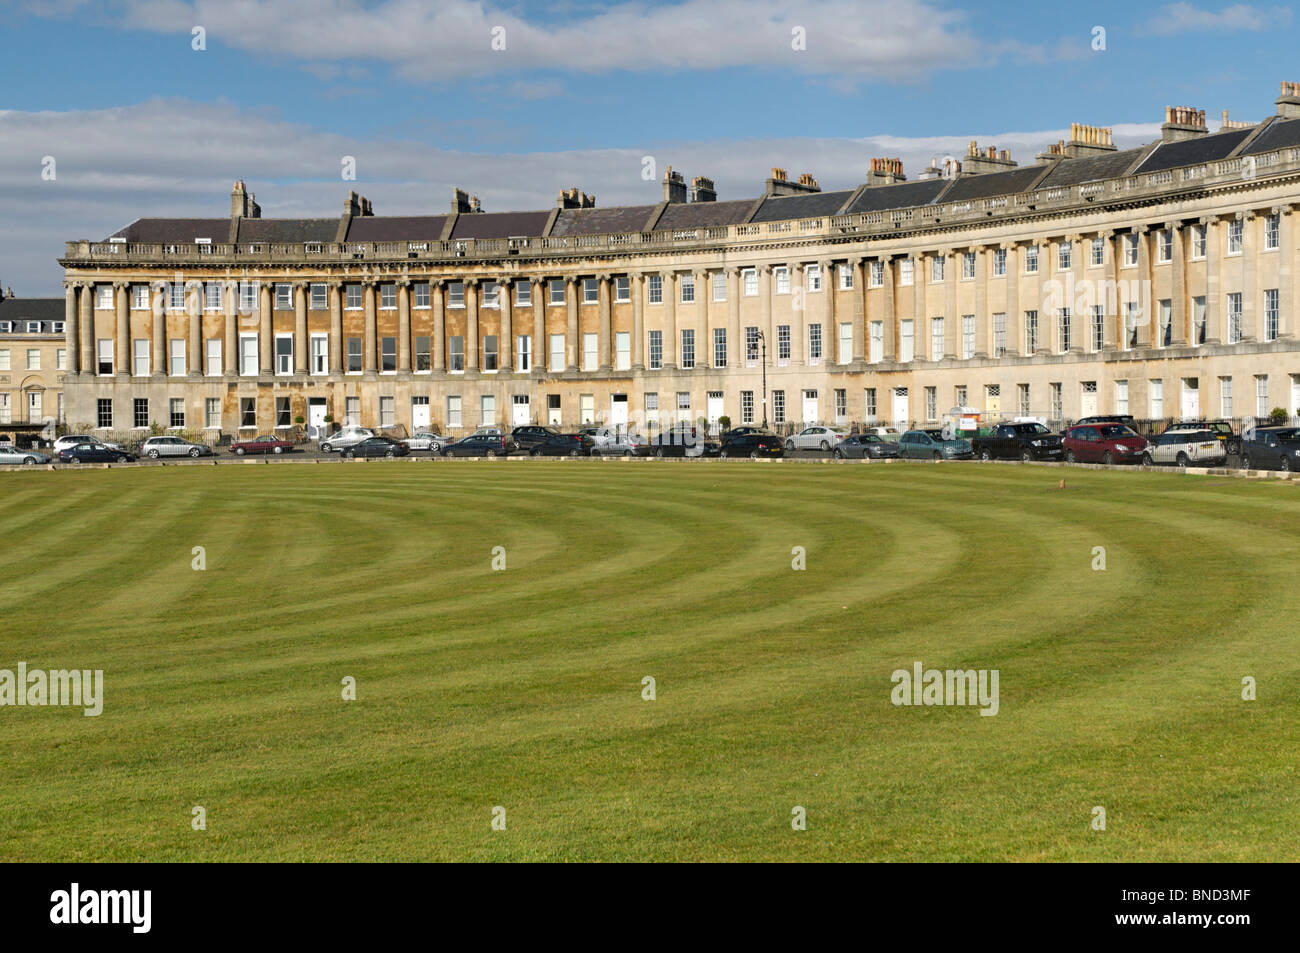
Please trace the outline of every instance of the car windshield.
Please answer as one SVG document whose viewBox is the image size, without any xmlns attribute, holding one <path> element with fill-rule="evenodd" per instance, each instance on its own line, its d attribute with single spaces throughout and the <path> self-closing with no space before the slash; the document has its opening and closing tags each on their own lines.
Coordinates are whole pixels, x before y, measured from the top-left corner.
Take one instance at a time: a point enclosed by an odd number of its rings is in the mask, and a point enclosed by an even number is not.
<svg viewBox="0 0 1300 953">
<path fill-rule="evenodd" d="M 1048 434 L 1052 432 L 1045 426 L 1041 424 L 1030 424 L 1018 425 L 1016 428 L 1017 432 L 1023 434 Z"/>
<path fill-rule="evenodd" d="M 1300 429 L 1292 428 L 1272 432 L 1276 437 L 1278 441 L 1286 443 L 1295 442 L 1300 442 Z"/>
<path fill-rule="evenodd" d="M 1101 434 L 1104 438 L 1111 439 L 1119 439 L 1139 436 L 1127 426 L 1119 425 L 1109 425 L 1100 427 Z"/>
<path fill-rule="evenodd" d="M 862 443 L 874 443 L 883 442 L 882 438 L 875 434 L 862 434 L 859 438 Z"/>
</svg>

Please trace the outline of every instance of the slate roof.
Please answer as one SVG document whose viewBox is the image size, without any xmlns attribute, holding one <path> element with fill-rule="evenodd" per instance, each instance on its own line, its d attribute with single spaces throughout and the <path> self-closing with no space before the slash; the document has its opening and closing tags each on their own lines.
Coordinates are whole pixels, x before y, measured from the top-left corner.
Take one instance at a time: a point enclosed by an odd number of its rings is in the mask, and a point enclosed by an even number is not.
<svg viewBox="0 0 1300 953">
<path fill-rule="evenodd" d="M 447 220 L 447 215 L 428 216 L 377 216 L 355 217 L 350 222 L 346 240 L 351 242 L 435 241 L 440 239 Z M 338 221 L 334 220 L 333 226 L 337 229 Z"/>
<path fill-rule="evenodd" d="M 1044 167 L 1036 165 L 1004 171 L 963 176 L 952 181 L 952 185 L 943 195 L 943 202 L 957 202 L 1005 195 L 1022 192 L 1030 188 L 1036 179 L 1044 173 Z"/>
<path fill-rule="evenodd" d="M 846 211 L 853 213 L 868 212 L 932 204 L 949 184 L 950 180 L 940 178 L 865 188 Z"/>
<path fill-rule="evenodd" d="M 215 243 L 225 242 L 228 237 L 230 220 L 221 218 L 141 218 L 114 233 L 109 237 L 122 238 L 131 243 L 193 243 L 196 238 L 209 238 Z"/>
<path fill-rule="evenodd" d="M 1253 141 L 1244 149 L 1242 154 L 1254 154 L 1271 151 L 1276 149 L 1300 145 L 1300 119 L 1275 120 Z"/>
<path fill-rule="evenodd" d="M 757 199 L 745 199 L 720 202 L 673 203 L 666 207 L 654 230 L 671 230 L 697 228 L 718 227 L 742 223 Z"/>
<path fill-rule="evenodd" d="M 1140 158 L 1146 146 L 1111 153 L 1063 160 L 1059 162 L 1039 185 L 1038 188 L 1057 188 L 1075 185 L 1102 179 L 1124 176 L 1133 165 Z"/>
<path fill-rule="evenodd" d="M 1161 143 L 1139 167 L 1135 173 L 1146 173 L 1184 166 L 1196 165 L 1225 158 L 1246 138 L 1253 133 L 1256 127 L 1227 131 L 1171 143 Z"/>
<path fill-rule="evenodd" d="M 817 217 L 836 214 L 852 195 L 854 190 L 843 191 L 825 192 L 769 197 L 765 199 L 750 221 L 757 223 Z"/>
<path fill-rule="evenodd" d="M 561 211 L 550 234 L 559 237 L 607 233 L 639 232 L 644 230 L 656 206 L 652 205 L 616 206 L 607 208 L 567 209 Z"/>
<path fill-rule="evenodd" d="M 40 333 L 54 333 L 48 325 L 53 321 L 65 321 L 65 298 L 18 298 L 0 299 L 0 321 L 41 321 L 45 325 Z M 14 333 L 26 333 L 25 328 L 19 327 Z"/>
<path fill-rule="evenodd" d="M 552 210 L 493 213 L 466 213 L 459 215 L 451 236 L 452 240 L 471 239 L 501 239 L 518 236 L 540 237 Z"/>
<path fill-rule="evenodd" d="M 280 243 L 334 242 L 339 222 L 338 218 L 330 219 L 277 219 L 245 218 L 240 221 L 237 241 L 241 243 L 253 242 Z M 220 239 L 214 237 L 213 241 L 226 241 L 224 233 Z"/>
</svg>

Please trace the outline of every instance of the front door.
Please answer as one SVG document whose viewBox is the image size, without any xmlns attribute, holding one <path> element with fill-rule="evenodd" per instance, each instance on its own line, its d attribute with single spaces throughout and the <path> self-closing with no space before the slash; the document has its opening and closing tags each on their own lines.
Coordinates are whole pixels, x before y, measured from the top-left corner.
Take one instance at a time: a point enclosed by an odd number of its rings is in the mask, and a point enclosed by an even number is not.
<svg viewBox="0 0 1300 953">
<path fill-rule="evenodd" d="M 723 404 L 724 400 L 722 392 L 707 392 L 707 417 L 710 432 L 716 434 L 718 418 L 722 416 L 724 412 Z"/>
<path fill-rule="evenodd" d="M 891 423 L 899 430 L 907 429 L 909 418 L 909 402 L 908 387 L 897 387 L 892 390 L 892 414 Z"/>
<path fill-rule="evenodd" d="M 42 423 L 42 417 L 43 395 L 41 391 L 35 390 L 29 392 L 28 397 L 28 423 Z"/>
<path fill-rule="evenodd" d="M 412 433 L 428 429 L 430 425 L 430 401 L 428 396 L 412 396 L 411 401 L 411 429 Z"/>
<path fill-rule="evenodd" d="M 1086 381 L 1081 383 L 1080 408 L 1080 417 L 1096 416 L 1097 412 L 1097 386 L 1095 381 Z"/>
<path fill-rule="evenodd" d="M 985 392 L 985 409 L 986 419 L 991 422 L 995 422 L 1001 419 L 1000 402 L 1000 385 L 986 385 Z"/>
<path fill-rule="evenodd" d="M 1184 419 L 1198 419 L 1200 415 L 1199 402 L 1199 378 L 1183 378 L 1182 383 L 1182 389 L 1181 412 Z"/>
<path fill-rule="evenodd" d="M 610 425 L 615 432 L 621 434 L 626 433 L 629 419 L 629 403 L 627 394 L 613 394 L 611 398 Z"/>
<path fill-rule="evenodd" d="M 818 393 L 816 390 L 804 390 L 802 397 L 803 401 L 802 406 L 802 415 L 803 422 L 807 425 L 816 424 L 819 420 Z"/>
<path fill-rule="evenodd" d="M 325 433 L 325 417 L 327 413 L 327 401 L 323 398 L 309 398 L 308 407 L 308 436 L 312 439 L 318 439 Z"/>
<path fill-rule="evenodd" d="M 527 426 L 530 422 L 530 399 L 528 395 L 514 395 L 512 398 L 512 426 Z"/>
</svg>

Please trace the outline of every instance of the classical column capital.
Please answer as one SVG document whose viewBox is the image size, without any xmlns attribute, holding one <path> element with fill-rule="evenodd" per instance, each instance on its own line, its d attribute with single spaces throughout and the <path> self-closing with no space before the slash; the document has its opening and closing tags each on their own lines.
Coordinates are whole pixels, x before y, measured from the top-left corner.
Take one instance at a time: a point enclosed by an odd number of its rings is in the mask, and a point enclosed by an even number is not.
<svg viewBox="0 0 1300 953">
<path fill-rule="evenodd" d="M 478 276 L 469 276 L 463 279 L 463 282 L 466 287 L 476 287 L 482 282 L 482 278 Z"/>
<path fill-rule="evenodd" d="M 1097 232 L 1097 237 L 1102 239 L 1108 241 L 1114 238 L 1116 234 L 1116 230 L 1112 228 L 1113 229 L 1102 229 Z"/>
<path fill-rule="evenodd" d="M 761 263 L 756 266 L 759 274 L 766 275 L 771 274 L 773 267 L 770 263 Z"/>
<path fill-rule="evenodd" d="M 852 267 L 856 268 L 861 266 L 864 261 L 864 256 L 860 255 L 854 255 L 847 258 L 847 263 Z"/>
<path fill-rule="evenodd" d="M 296 291 L 305 291 L 309 286 L 310 282 L 305 279 L 296 279 L 291 282 L 292 288 Z"/>
<path fill-rule="evenodd" d="M 1146 224 L 1142 224 L 1132 227 L 1131 232 L 1138 235 L 1146 235 L 1150 230 L 1150 226 Z"/>
<path fill-rule="evenodd" d="M 440 289 L 444 288 L 448 284 L 448 279 L 444 277 L 431 277 L 427 279 L 431 289 L 435 288 Z"/>
<path fill-rule="evenodd" d="M 671 279 L 677 273 L 671 269 L 665 269 L 658 272 L 659 276 L 664 279 Z"/>
<path fill-rule="evenodd" d="M 603 272 L 596 275 L 597 280 L 603 283 L 608 283 L 611 279 L 611 274 L 608 272 Z"/>
<path fill-rule="evenodd" d="M 344 283 L 343 279 L 335 277 L 330 277 L 325 280 L 325 284 L 330 288 L 336 290 L 340 289 Z"/>
<path fill-rule="evenodd" d="M 402 275 L 395 278 L 394 280 L 397 286 L 404 288 L 409 288 L 413 281 L 409 275 Z"/>
<path fill-rule="evenodd" d="M 1278 206 L 1272 206 L 1269 211 L 1271 215 L 1290 215 L 1292 212 L 1292 206 L 1288 205 L 1282 205 Z"/>
<path fill-rule="evenodd" d="M 112 283 L 113 288 L 116 290 L 120 290 L 128 288 L 130 283 L 128 281 L 120 279 L 115 279 Z"/>
</svg>

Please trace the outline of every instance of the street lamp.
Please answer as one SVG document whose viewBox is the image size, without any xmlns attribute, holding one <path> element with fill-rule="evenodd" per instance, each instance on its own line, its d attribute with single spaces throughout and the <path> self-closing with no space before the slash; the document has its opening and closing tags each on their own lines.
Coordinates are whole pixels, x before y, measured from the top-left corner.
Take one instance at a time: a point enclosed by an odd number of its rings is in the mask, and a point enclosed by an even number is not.
<svg viewBox="0 0 1300 953">
<path fill-rule="evenodd" d="M 767 409 L 766 364 L 766 346 L 765 337 L 762 330 L 757 330 L 756 333 L 762 349 L 761 359 L 762 377 L 762 402 L 763 420 L 762 425 L 764 430 L 768 428 Z"/>
</svg>

